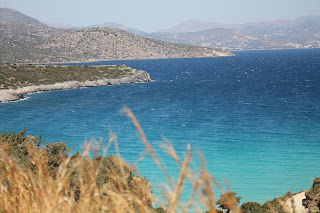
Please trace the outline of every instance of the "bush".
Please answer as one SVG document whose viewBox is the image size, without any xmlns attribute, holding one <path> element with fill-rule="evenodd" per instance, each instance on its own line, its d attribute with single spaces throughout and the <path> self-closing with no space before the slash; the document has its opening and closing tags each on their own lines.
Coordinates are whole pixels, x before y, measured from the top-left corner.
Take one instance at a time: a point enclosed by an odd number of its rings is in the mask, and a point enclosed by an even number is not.
<svg viewBox="0 0 320 213">
<path fill-rule="evenodd" d="M 167 211 L 162 208 L 163 207 L 159 207 L 155 209 L 155 213 L 166 213 Z"/>
<path fill-rule="evenodd" d="M 153 197 L 151 192 L 149 183 L 145 178 L 135 176 L 133 173 L 121 159 L 115 156 L 111 156 L 103 157 L 99 156 L 94 158 L 77 154 L 73 156 L 67 155 L 71 149 L 67 149 L 67 143 L 45 143 L 45 146 L 40 146 L 41 142 L 41 137 L 25 136 L 26 130 L 18 134 L 10 133 L 2 133 L 0 137 L 0 187 L 0 210 L 6 212 L 17 209 L 17 212 L 32 208 L 32 212 L 42 212 L 65 211 L 65 209 L 72 208 L 76 212 L 86 209 L 90 212 L 96 212 L 104 209 L 109 211 L 150 212 L 155 211 L 152 205 Z"/>
<path fill-rule="evenodd" d="M 243 203 L 241 206 L 241 211 L 242 209 L 243 213 L 261 213 L 265 212 L 261 205 L 262 204 L 260 204 L 256 202 L 246 202 L 248 203 Z"/>
<path fill-rule="evenodd" d="M 279 201 L 283 201 L 282 200 L 281 198 L 276 198 L 271 201 L 268 201 L 262 205 L 263 210 L 268 213 L 276 212 L 277 213 L 287 213 L 284 208 L 282 203 Z"/>
<path fill-rule="evenodd" d="M 29 148 L 35 148 L 33 149 L 39 148 L 39 147 L 41 143 L 41 134 L 39 137 L 29 136 L 25 136 L 26 130 L 23 130 L 23 131 L 17 134 L 13 133 L 5 134 L 7 133 L 1 133 L 0 131 L 0 145 L 4 151 L 14 159 L 19 165 L 24 167 L 25 168 L 34 168 L 33 165 L 30 160 L 30 155 Z"/>
<path fill-rule="evenodd" d="M 237 211 L 238 207 L 237 203 L 238 204 L 240 203 L 241 197 L 236 197 L 236 195 L 237 193 L 232 192 L 228 192 L 221 195 L 219 200 L 216 203 L 216 205 L 219 205 L 219 208 L 226 209 L 228 213 L 230 210 L 235 211 Z"/>
</svg>

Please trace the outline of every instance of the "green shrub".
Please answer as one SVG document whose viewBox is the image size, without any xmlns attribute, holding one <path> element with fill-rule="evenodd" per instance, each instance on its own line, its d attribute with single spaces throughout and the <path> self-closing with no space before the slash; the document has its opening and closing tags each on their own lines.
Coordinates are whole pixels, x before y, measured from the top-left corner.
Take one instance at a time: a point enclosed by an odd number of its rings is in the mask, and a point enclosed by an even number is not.
<svg viewBox="0 0 320 213">
<path fill-rule="evenodd" d="M 280 201 L 278 200 L 282 198 L 276 198 L 271 201 L 268 201 L 262 205 L 262 208 L 266 211 L 264 212 L 270 213 L 274 212 L 279 213 L 288 213 L 284 210 L 283 205 L 279 202 Z"/>
<path fill-rule="evenodd" d="M 34 148 L 38 148 L 40 146 L 41 142 L 41 134 L 39 137 L 29 136 L 25 136 L 26 130 L 23 130 L 23 131 L 17 134 L 13 133 L 1 133 L 0 131 L 0 145 L 7 153 L 9 155 L 18 162 L 17 163 L 25 168 L 34 168 L 34 167 L 30 160 L 30 154 L 29 149 L 30 147 Z"/>
<path fill-rule="evenodd" d="M 262 205 L 256 202 L 246 202 L 248 203 L 243 203 L 241 206 L 241 211 L 242 209 L 243 213 L 262 213 L 267 211 L 263 208 L 262 209 Z"/>
</svg>

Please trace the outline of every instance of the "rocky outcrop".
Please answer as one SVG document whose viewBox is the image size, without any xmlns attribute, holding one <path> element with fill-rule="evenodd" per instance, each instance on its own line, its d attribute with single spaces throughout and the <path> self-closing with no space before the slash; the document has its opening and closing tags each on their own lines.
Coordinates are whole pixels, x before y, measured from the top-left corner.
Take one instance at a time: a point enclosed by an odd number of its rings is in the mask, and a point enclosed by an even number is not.
<svg viewBox="0 0 320 213">
<path fill-rule="evenodd" d="M 127 77 L 123 77 L 118 79 L 106 79 L 106 78 L 98 80 L 81 82 L 77 81 L 70 81 L 61 83 L 57 83 L 48 85 L 30 86 L 25 87 L 16 89 L 0 90 L 0 102 L 16 101 L 24 98 L 24 94 L 36 93 L 37 92 L 42 92 L 58 90 L 75 89 L 87 87 L 92 87 L 103 86 L 123 84 L 140 83 L 147 82 L 151 81 L 150 76 L 147 72 L 139 70 L 132 75 Z"/>
<path fill-rule="evenodd" d="M 313 184 L 312 188 L 305 193 L 305 199 L 303 200 L 303 204 L 306 208 L 310 209 L 308 211 L 308 213 L 319 213 L 320 211 L 320 178 L 315 178 L 314 182 L 313 180 Z"/>
<path fill-rule="evenodd" d="M 293 195 L 285 201 L 285 204 L 288 208 L 287 212 L 288 211 L 290 213 L 308 213 L 308 207 L 307 209 L 304 205 L 303 207 L 303 201 L 306 197 L 306 191 L 302 191 L 302 192 L 297 193 Z"/>
</svg>

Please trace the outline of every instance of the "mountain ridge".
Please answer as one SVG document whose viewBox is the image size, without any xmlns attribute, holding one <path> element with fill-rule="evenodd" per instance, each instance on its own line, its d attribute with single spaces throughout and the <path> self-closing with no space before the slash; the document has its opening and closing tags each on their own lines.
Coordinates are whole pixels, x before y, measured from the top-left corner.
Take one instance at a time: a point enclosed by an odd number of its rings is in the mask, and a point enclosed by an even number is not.
<svg viewBox="0 0 320 213">
<path fill-rule="evenodd" d="M 0 8 L 0 20 L 3 21 L 9 22 L 18 23 L 32 24 L 45 25 L 45 24 L 41 22 L 36 19 L 26 15 L 18 11 L 11 8 Z"/>
<path fill-rule="evenodd" d="M 0 63 L 61 63 L 86 62 L 116 60 L 160 59 L 173 58 L 187 58 L 208 57 L 231 56 L 234 54 L 210 48 L 205 48 L 187 45 L 175 44 L 149 38 L 144 38 L 128 32 L 114 28 L 102 28 L 100 27 L 77 30 L 68 30 L 58 29 L 42 25 L 15 23 L 0 21 L 0 49 L 2 50 L 0 54 Z"/>
<path fill-rule="evenodd" d="M 103 24 L 86 27 L 78 27 L 74 29 L 59 29 L 48 26 L 39 21 L 12 9 L 0 8 L 3 13 L 12 15 L 0 15 L 0 46 L 1 50 L 0 62 L 31 63 L 38 63 L 85 62 L 107 60 L 157 59 L 162 58 L 181 58 L 204 57 L 231 56 L 226 50 L 275 49 L 310 48 L 320 48 L 320 16 L 306 16 L 293 20 L 284 20 L 261 22 L 253 22 L 237 25 L 231 25 L 214 22 L 204 22 L 197 20 L 186 21 L 187 27 L 180 26 L 180 33 L 164 32 L 147 33 L 139 30 L 133 29 L 121 24 L 107 22 Z M 186 28 L 198 25 L 197 32 L 182 32 L 191 30 Z M 73 26 L 60 24 L 61 28 L 67 28 Z"/>
<path fill-rule="evenodd" d="M 153 33 L 159 33 L 163 32 L 172 33 L 181 33 L 194 32 L 198 32 L 207 30 L 215 28 L 231 28 L 237 25 L 226 24 L 217 22 L 205 21 L 204 21 L 197 19 L 191 19 L 173 26 L 167 29 L 164 29 Z"/>
<path fill-rule="evenodd" d="M 254 21 L 241 24 L 227 24 L 219 22 L 208 21 L 204 21 L 199 19 L 191 19 L 181 23 L 175 25 L 167 29 L 161 30 L 152 33 L 182 33 L 197 32 L 209 30 L 217 28 L 230 29 L 240 29 L 245 28 L 249 26 L 257 26 L 264 27 L 269 25 L 275 25 L 279 27 L 286 27 L 298 24 L 302 22 L 310 21 L 314 23 L 320 21 L 320 16 L 314 15 L 310 15 L 308 16 L 302 16 L 292 20 L 288 19 L 282 19 L 271 21 L 266 21 L 254 22 Z"/>
<path fill-rule="evenodd" d="M 226 49 L 230 50 L 253 49 L 280 49 L 303 48 L 320 48 L 320 16 L 305 16 L 294 20 L 285 20 L 265 22 L 253 22 L 241 25 L 234 25 L 233 27 L 229 26 L 225 28 L 216 28 L 195 32 L 174 33 L 164 32 L 151 33 L 150 37 L 161 40 L 170 42 L 201 46 Z"/>
</svg>

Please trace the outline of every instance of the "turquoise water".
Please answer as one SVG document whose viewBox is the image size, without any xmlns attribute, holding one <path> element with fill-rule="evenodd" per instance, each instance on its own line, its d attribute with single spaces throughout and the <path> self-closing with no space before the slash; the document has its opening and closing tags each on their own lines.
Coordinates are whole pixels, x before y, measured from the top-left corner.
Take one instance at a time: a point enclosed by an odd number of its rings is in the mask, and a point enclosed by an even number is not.
<svg viewBox="0 0 320 213">
<path fill-rule="evenodd" d="M 234 191 L 246 201 L 257 201 L 262 203 L 275 197 L 284 195 L 288 191 L 297 192 L 311 187 L 313 178 L 320 176 L 320 58 L 320 49 L 300 50 L 248 51 L 236 52 L 237 57 L 217 58 L 101 62 L 97 64 L 123 64 L 149 72 L 154 82 L 149 83 L 90 88 L 27 95 L 27 100 L 11 103 L 0 104 L 0 131 L 11 132 L 18 132 L 26 128 L 28 134 L 35 135 L 43 134 L 45 140 L 52 142 L 67 141 L 70 146 L 75 145 L 75 151 L 81 151 L 84 140 L 93 137 L 97 139 L 102 138 L 104 145 L 108 140 L 110 127 L 117 136 L 122 156 L 128 161 L 133 163 L 144 149 L 137 132 L 130 121 L 121 111 L 123 105 L 131 108 L 140 122 L 150 142 L 159 152 L 168 169 L 177 179 L 179 172 L 174 162 L 167 157 L 159 146 L 165 137 L 169 139 L 181 157 L 185 154 L 189 143 L 196 153 L 198 149 L 204 154 L 209 171 L 221 182 L 226 179 Z M 164 188 L 162 183 L 165 179 L 147 156 L 139 165 L 140 172 L 150 180 L 156 192 Z M 195 170 L 199 169 L 198 158 L 192 166 Z M 188 195 L 191 187 L 186 187 L 184 198 Z"/>
</svg>

